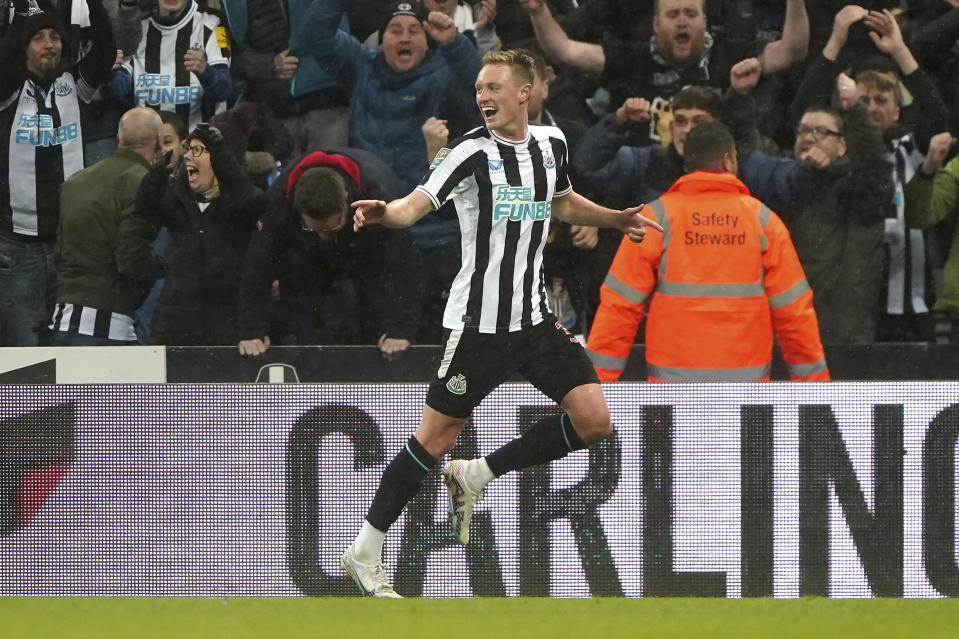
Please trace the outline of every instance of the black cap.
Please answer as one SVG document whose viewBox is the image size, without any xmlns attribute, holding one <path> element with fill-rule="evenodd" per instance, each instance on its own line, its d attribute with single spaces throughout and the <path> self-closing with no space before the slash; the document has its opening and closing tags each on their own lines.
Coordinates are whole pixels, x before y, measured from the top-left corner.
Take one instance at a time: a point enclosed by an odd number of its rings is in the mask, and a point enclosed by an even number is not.
<svg viewBox="0 0 959 639">
<path fill-rule="evenodd" d="M 379 33 L 379 41 L 382 42 L 383 35 L 394 16 L 405 15 L 416 18 L 419 22 L 425 22 L 428 18 L 429 12 L 423 4 L 417 0 L 402 0 L 404 1 L 394 2 L 387 6 L 383 16 Z"/>
</svg>

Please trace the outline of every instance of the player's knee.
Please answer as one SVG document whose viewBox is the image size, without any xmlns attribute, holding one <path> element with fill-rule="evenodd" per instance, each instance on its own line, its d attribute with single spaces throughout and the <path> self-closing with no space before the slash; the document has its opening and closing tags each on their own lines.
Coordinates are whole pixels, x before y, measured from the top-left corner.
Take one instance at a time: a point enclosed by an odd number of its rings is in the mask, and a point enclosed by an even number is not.
<svg viewBox="0 0 959 639">
<path fill-rule="evenodd" d="M 586 446 L 591 446 L 613 435 L 614 429 L 607 413 L 604 420 L 602 417 L 594 417 L 574 422 L 577 432 L 580 438 Z"/>
</svg>

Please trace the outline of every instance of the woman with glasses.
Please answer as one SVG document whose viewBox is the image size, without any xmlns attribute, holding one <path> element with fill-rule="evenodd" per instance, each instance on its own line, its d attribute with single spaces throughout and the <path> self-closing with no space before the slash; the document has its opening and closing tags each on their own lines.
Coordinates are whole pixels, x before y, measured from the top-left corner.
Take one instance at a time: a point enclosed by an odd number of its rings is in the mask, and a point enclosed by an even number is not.
<svg viewBox="0 0 959 639">
<path fill-rule="evenodd" d="M 141 183 L 131 224 L 138 228 L 127 268 L 144 271 L 156 277 L 165 277 L 165 283 L 154 314 L 152 343 L 156 344 L 197 345 L 228 345 L 236 343 L 236 300 L 241 262 L 260 210 L 260 198 L 245 176 L 239 162 L 226 147 L 221 132 L 213 125 L 200 123 L 184 141 L 181 161 L 171 178 L 169 169 L 170 153 L 155 165 Z M 160 227 L 168 228 L 169 238 L 163 259 L 153 255 L 148 245 Z"/>
</svg>

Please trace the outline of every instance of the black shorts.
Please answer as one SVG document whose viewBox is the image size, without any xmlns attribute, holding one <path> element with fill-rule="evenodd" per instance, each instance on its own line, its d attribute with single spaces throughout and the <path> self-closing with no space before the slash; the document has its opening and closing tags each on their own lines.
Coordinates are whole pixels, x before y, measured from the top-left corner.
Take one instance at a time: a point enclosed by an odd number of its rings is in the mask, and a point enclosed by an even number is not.
<svg viewBox="0 0 959 639">
<path fill-rule="evenodd" d="M 444 354 L 436 374 L 429 387 L 426 402 L 431 408 L 451 417 L 466 418 L 485 396 L 515 373 L 519 373 L 540 391 L 558 403 L 576 386 L 599 382 L 595 371 L 583 347 L 560 323 L 553 320 L 545 320 L 534 327 L 516 332 L 491 334 L 444 330 Z"/>
</svg>

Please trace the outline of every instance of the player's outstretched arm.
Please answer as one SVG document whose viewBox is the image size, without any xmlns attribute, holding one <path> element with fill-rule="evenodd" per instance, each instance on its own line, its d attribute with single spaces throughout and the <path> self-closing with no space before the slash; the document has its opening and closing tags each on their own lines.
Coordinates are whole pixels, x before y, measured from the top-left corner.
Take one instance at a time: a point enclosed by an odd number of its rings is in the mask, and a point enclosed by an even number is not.
<svg viewBox="0 0 959 639">
<path fill-rule="evenodd" d="M 644 216 L 640 212 L 645 206 L 644 204 L 619 211 L 601 206 L 580 195 L 573 190 L 566 195 L 552 200 L 552 213 L 564 221 L 574 225 L 591 226 L 616 229 L 629 237 L 631 241 L 640 242 L 644 238 L 647 227 L 663 232 L 663 228 L 656 222 Z"/>
<path fill-rule="evenodd" d="M 354 210 L 354 230 L 358 231 L 361 227 L 377 224 L 382 224 L 390 228 L 406 228 L 412 225 L 432 210 L 433 206 L 428 197 L 419 191 L 414 191 L 404 197 L 387 203 L 380 200 L 357 200 L 351 205 Z"/>
</svg>

